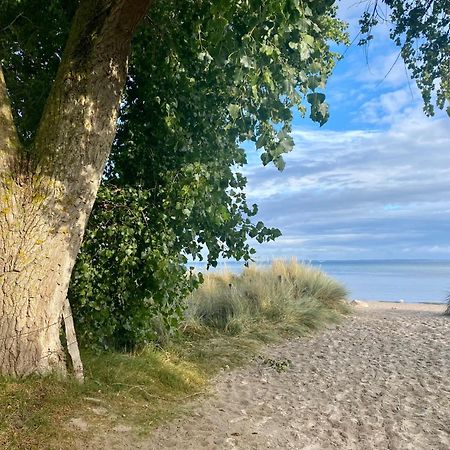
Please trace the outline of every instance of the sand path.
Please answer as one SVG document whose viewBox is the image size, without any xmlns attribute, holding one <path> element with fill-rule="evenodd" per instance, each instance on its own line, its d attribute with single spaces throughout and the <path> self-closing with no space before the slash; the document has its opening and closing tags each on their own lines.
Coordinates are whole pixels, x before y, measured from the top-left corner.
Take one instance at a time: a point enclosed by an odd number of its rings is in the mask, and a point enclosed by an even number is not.
<svg viewBox="0 0 450 450">
<path fill-rule="evenodd" d="M 334 449 L 383 449 L 450 450 L 450 318 L 442 316 L 443 306 L 371 303 L 368 308 L 358 307 L 355 315 L 339 326 L 307 339 L 295 339 L 267 350 L 266 356 L 276 361 L 292 360 L 291 367 L 280 373 L 261 361 L 256 361 L 246 368 L 222 373 L 215 383 L 212 396 L 193 402 L 190 415 L 159 427 L 144 441 L 125 448 L 194 450 L 259 449 L 301 449 L 305 450 Z"/>
</svg>

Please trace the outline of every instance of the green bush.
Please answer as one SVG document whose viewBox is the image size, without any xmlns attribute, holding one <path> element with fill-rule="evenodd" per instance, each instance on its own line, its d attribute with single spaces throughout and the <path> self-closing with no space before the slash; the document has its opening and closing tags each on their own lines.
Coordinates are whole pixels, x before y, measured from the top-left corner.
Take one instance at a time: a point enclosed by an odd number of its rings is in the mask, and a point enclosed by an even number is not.
<svg viewBox="0 0 450 450">
<path fill-rule="evenodd" d="M 199 283 L 200 279 L 185 267 L 186 258 L 180 255 L 174 231 L 166 228 L 161 220 L 148 220 L 146 216 L 151 212 L 147 192 L 130 188 L 114 190 L 103 188 L 100 192 L 96 207 L 86 234 L 82 250 L 77 260 L 69 291 L 69 296 L 81 343 L 92 348 L 115 348 L 128 350 L 152 341 L 157 341 L 160 337 L 177 329 L 183 317 L 184 299 Z"/>
</svg>

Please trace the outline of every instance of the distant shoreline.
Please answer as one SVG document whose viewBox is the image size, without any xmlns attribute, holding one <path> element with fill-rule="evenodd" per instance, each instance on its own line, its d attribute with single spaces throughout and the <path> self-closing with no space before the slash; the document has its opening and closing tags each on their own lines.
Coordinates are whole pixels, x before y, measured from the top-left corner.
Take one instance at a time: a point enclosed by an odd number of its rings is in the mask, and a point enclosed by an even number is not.
<svg viewBox="0 0 450 450">
<path fill-rule="evenodd" d="M 400 263 L 439 263 L 450 264 L 450 259 L 425 259 L 421 258 L 415 259 L 412 258 L 408 259 L 303 259 L 302 257 L 277 257 L 256 259 L 249 264 L 270 265 L 275 260 L 289 261 L 293 259 L 302 264 L 311 264 L 336 263 L 340 264 L 371 263 L 380 263 L 378 264 L 387 263 L 397 264 Z M 218 260 L 217 262 L 219 267 L 230 265 L 245 265 L 244 261 L 228 260 Z M 196 260 L 194 261 L 189 260 L 186 264 L 187 266 L 192 265 L 199 265 L 204 266 L 208 262 Z"/>
<path fill-rule="evenodd" d="M 348 303 L 357 311 L 363 313 L 370 313 L 373 311 L 387 311 L 422 312 L 427 313 L 425 312 L 436 314 L 443 315 L 447 308 L 447 304 L 445 303 L 417 302 L 413 303 L 378 300 L 359 300 L 353 301 L 353 300 Z"/>
<path fill-rule="evenodd" d="M 442 302 L 436 301 L 413 301 L 403 300 L 405 301 L 397 300 L 384 300 L 362 299 L 351 299 L 350 302 L 354 300 L 358 301 L 369 302 L 373 303 L 374 302 L 386 303 L 405 304 L 410 304 L 415 305 L 413 304 L 430 305 L 447 305 L 447 302 L 443 301 Z"/>
</svg>

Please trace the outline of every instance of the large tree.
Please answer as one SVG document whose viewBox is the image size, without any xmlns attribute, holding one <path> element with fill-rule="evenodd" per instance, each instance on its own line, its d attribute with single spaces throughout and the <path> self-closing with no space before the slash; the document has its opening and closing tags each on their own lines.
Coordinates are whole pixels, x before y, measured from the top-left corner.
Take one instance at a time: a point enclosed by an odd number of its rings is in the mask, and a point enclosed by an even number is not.
<svg viewBox="0 0 450 450">
<path fill-rule="evenodd" d="M 44 373 L 54 370 L 64 371 L 64 357 L 60 341 L 60 327 L 62 311 L 72 270 L 89 214 L 91 210 L 115 133 L 119 103 L 126 78 L 131 39 L 137 26 L 148 11 L 150 0 L 81 0 L 76 10 L 58 70 L 51 84 L 43 87 L 44 93 L 49 92 L 33 136 L 19 136 L 14 119 L 18 122 L 29 120 L 18 109 L 13 112 L 4 73 L 0 70 L 0 373 L 20 376 L 35 372 Z M 3 33 L 29 11 L 24 11 L 2 27 Z M 18 58 L 26 54 L 28 48 L 18 49 Z M 44 51 L 45 42 L 41 43 L 41 48 L 33 48 L 34 52 Z M 9 2 L 13 11 L 19 2 Z M 12 83 L 27 82 L 16 78 Z M 12 71 L 6 78 L 15 78 Z M 5 4 L 1 8 L 7 10 L 9 5 Z"/>
<path fill-rule="evenodd" d="M 2 2 L 0 6 L 0 47 L 2 66 L 0 85 L 0 373 L 20 376 L 35 372 L 64 371 L 64 358 L 59 336 L 62 311 L 73 266 L 114 137 L 133 33 L 149 9 L 149 0 L 56 0 L 44 3 L 34 0 Z M 327 116 L 322 89 L 335 57 L 329 50 L 328 41 L 342 35 L 333 17 L 332 2 L 300 2 L 296 0 L 244 1 L 155 0 L 144 32 L 157 36 L 158 43 L 169 50 L 166 59 L 150 59 L 158 66 L 149 68 L 148 81 L 154 81 L 164 109 L 161 123 L 168 124 L 182 118 L 190 121 L 190 130 L 198 136 L 203 132 L 208 109 L 198 110 L 183 97 L 183 88 L 191 95 L 198 91 L 212 107 L 219 102 L 222 128 L 214 130 L 218 143 L 223 132 L 235 140 L 251 137 L 263 150 L 263 162 L 283 166 L 281 154 L 293 147 L 289 137 L 290 107 L 296 106 L 305 112 L 304 99 L 310 101 L 312 118 L 323 124 Z M 210 77 L 233 82 L 227 85 L 235 96 L 202 87 L 202 70 L 211 70 Z M 167 97 L 164 70 L 174 71 L 180 81 L 178 98 Z M 143 165 L 154 156 L 126 151 L 119 153 L 126 158 L 142 158 Z M 192 178 L 207 182 L 209 174 L 193 165 Z M 143 61 L 154 49 L 138 43 L 134 54 L 140 54 Z M 166 29 L 172 25 L 187 40 L 180 45 Z M 185 76 L 185 62 L 193 69 L 198 64 L 198 85 L 194 76 Z M 229 150 L 242 158 L 242 154 L 234 144 Z M 209 157 L 211 164 L 222 164 L 220 157 L 215 163 L 213 151 Z M 177 103 L 182 105 L 184 115 L 177 116 Z M 245 96 L 247 87 L 252 90 L 251 102 Z M 129 119 L 125 107 L 120 124 Z M 247 129 L 247 135 L 239 135 L 239 129 Z M 246 87 L 240 91 L 233 88 L 241 84 Z M 171 147 L 164 148 L 170 160 Z M 234 178 L 228 168 L 228 181 Z M 164 21 L 160 21 L 159 14 L 166 14 Z M 236 158 L 231 154 L 226 164 Z M 195 118 L 200 111 L 203 120 Z M 176 143 L 171 135 L 167 141 Z M 184 21 L 181 11 L 188 14 Z M 195 46 L 188 46 L 191 38 Z"/>
</svg>

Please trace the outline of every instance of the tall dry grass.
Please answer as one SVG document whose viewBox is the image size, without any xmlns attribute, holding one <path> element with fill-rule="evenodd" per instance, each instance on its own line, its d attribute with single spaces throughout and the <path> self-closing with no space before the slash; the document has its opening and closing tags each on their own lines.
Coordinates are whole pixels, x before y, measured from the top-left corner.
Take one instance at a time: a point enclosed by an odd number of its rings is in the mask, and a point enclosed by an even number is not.
<svg viewBox="0 0 450 450">
<path fill-rule="evenodd" d="M 341 313 L 346 312 L 347 308 L 345 300 L 347 295 L 345 287 L 319 270 L 306 265 L 299 264 L 295 260 L 287 261 L 278 260 L 268 267 L 259 267 L 255 265 L 245 268 L 241 274 L 235 275 L 227 271 L 206 276 L 204 284 L 189 297 L 186 324 L 186 329 L 198 333 L 206 330 L 224 332 L 234 335 L 254 330 L 263 326 L 281 328 L 287 331 L 298 331 L 317 328 L 328 320 L 333 320 Z"/>
</svg>

